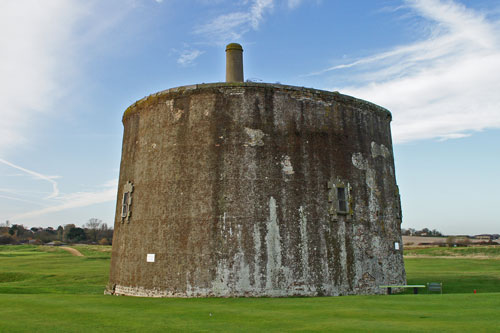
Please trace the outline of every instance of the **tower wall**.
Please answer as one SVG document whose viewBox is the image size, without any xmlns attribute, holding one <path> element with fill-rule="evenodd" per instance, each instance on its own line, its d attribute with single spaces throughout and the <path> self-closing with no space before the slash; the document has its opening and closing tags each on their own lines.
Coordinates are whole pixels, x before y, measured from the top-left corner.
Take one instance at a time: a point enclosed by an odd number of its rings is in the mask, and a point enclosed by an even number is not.
<svg viewBox="0 0 500 333">
<path fill-rule="evenodd" d="M 217 83 L 176 88 L 152 95 L 132 105 L 123 115 L 124 133 L 110 277 L 108 292 L 116 294 L 163 297 L 333 295 L 382 293 L 378 285 L 406 283 L 401 244 L 399 194 L 395 179 L 390 128 L 391 115 L 388 111 L 373 104 L 337 93 L 279 85 L 248 83 Z M 132 197 L 124 201 L 125 191 Z"/>
</svg>

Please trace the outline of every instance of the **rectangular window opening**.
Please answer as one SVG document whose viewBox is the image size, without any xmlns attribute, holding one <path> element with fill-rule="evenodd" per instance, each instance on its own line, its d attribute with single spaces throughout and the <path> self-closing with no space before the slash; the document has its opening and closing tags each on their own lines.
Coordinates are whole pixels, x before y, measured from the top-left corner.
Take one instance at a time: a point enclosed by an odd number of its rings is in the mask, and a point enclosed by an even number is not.
<svg viewBox="0 0 500 333">
<path fill-rule="evenodd" d="M 122 209 L 122 217 L 126 217 L 128 213 L 128 203 L 129 193 L 127 192 L 125 192 L 123 196 Z"/>
<path fill-rule="evenodd" d="M 338 212 L 343 213 L 347 213 L 347 204 L 346 191 L 344 187 L 337 187 L 337 191 L 338 207 Z"/>
</svg>

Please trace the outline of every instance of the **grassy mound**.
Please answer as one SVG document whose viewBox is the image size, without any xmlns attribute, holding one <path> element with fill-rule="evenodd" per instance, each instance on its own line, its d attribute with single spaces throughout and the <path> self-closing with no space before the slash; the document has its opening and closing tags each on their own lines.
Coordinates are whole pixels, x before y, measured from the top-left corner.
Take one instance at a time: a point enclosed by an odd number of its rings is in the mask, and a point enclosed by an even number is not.
<svg viewBox="0 0 500 333">
<path fill-rule="evenodd" d="M 48 293 L 62 294 L 101 294 L 108 278 L 110 253 L 106 252 L 106 259 L 101 261 L 100 257 L 103 252 L 88 250 L 87 254 L 97 253 L 88 257 L 76 257 L 58 247 L 38 246 L 27 246 L 4 245 L 0 247 L 0 294 L 44 294 Z M 3 281 L 2 276 L 9 277 L 19 276 L 9 281 Z"/>
</svg>

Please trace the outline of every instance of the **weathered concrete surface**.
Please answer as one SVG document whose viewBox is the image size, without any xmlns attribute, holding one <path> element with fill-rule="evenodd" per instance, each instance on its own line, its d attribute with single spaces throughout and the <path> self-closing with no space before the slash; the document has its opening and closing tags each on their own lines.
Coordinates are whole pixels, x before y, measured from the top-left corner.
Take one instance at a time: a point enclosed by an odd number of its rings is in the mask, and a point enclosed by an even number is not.
<svg viewBox="0 0 500 333">
<path fill-rule="evenodd" d="M 243 49 L 241 45 L 236 43 L 231 43 L 226 46 L 226 82 L 244 82 L 243 65 Z"/>
<path fill-rule="evenodd" d="M 400 230 L 401 216 L 398 190 L 396 185 L 390 128 L 390 112 L 373 104 L 336 93 L 279 85 L 248 83 L 219 83 L 175 88 L 155 94 L 132 105 L 124 114 L 124 134 L 110 278 L 107 292 L 126 295 L 162 297 L 333 295 L 384 293 L 378 285 L 405 284 L 402 250 L 395 250 L 394 242 L 402 244 Z M 123 222 L 121 214 L 124 187 L 128 181 L 134 185 L 129 221 Z M 338 213 L 336 186 L 345 188 L 349 205 L 347 214 Z M 147 254 L 155 254 L 155 262 L 146 262 Z"/>
</svg>

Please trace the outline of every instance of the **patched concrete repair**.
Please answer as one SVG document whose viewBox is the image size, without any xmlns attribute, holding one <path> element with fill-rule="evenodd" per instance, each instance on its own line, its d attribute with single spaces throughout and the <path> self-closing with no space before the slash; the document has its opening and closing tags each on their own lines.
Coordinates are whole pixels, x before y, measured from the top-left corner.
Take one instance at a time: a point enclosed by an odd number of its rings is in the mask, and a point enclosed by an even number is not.
<svg viewBox="0 0 500 333">
<path fill-rule="evenodd" d="M 112 294 L 157 297 L 310 296 L 384 293 L 379 285 L 406 284 L 402 248 L 395 249 L 395 242 L 402 244 L 400 231 L 401 215 L 399 192 L 395 180 L 390 127 L 391 115 L 387 110 L 365 101 L 337 93 L 282 85 L 244 82 L 230 82 L 179 87 L 156 93 L 135 103 L 123 115 L 124 133 L 110 277 L 107 292 Z"/>
</svg>

